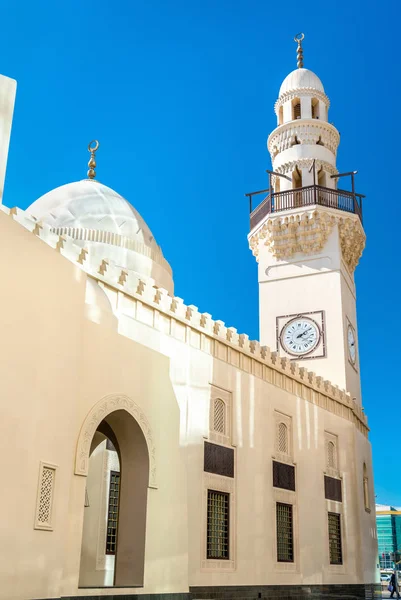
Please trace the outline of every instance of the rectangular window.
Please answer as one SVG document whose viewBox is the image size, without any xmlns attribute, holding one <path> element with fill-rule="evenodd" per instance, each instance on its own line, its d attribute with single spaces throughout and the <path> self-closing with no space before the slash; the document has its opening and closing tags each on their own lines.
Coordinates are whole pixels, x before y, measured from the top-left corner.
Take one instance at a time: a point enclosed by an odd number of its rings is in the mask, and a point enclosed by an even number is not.
<svg viewBox="0 0 401 600">
<path fill-rule="evenodd" d="M 328 513 L 328 526 L 329 542 L 330 564 L 337 565 L 343 564 L 342 551 L 341 528 L 341 515 L 334 513 Z"/>
<path fill-rule="evenodd" d="M 116 551 L 118 516 L 120 483 L 120 473 L 115 471 L 110 471 L 110 486 L 109 495 L 108 514 L 107 529 L 106 550 L 106 554 L 110 555 L 114 555 Z"/>
<path fill-rule="evenodd" d="M 207 559 L 229 559 L 229 508 L 230 494 L 211 490 L 208 490 L 207 515 Z"/>
<path fill-rule="evenodd" d="M 285 489 L 292 491 L 295 491 L 295 470 L 294 466 L 289 465 L 275 461 L 273 461 L 273 486 L 278 488 Z"/>
<path fill-rule="evenodd" d="M 342 502 L 342 495 L 341 480 L 333 477 L 324 476 L 325 494 L 325 498 L 329 500 L 333 500 L 338 502 Z"/>
<path fill-rule="evenodd" d="M 233 478 L 234 476 L 234 449 L 207 442 L 204 443 L 204 471 L 215 474 Z"/>
<path fill-rule="evenodd" d="M 276 503 L 276 516 L 277 538 L 277 562 L 294 562 L 293 533 L 293 509 L 292 505 L 281 503 Z"/>
</svg>

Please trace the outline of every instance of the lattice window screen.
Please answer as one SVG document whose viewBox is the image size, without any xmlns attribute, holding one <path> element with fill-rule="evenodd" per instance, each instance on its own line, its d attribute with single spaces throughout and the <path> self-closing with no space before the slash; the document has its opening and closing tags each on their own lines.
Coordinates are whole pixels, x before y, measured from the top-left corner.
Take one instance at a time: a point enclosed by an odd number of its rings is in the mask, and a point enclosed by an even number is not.
<svg viewBox="0 0 401 600">
<path fill-rule="evenodd" d="M 330 440 L 327 444 L 327 466 L 331 468 L 336 468 L 336 451 L 335 444 L 332 442 Z"/>
<path fill-rule="evenodd" d="M 277 445 L 279 452 L 281 452 L 287 455 L 289 451 L 288 446 L 288 430 L 287 426 L 283 423 L 279 423 L 278 427 L 277 436 Z"/>
<path fill-rule="evenodd" d="M 38 529 L 52 530 L 53 528 L 52 522 L 53 504 L 56 470 L 56 466 L 41 462 L 40 467 L 39 481 L 35 520 L 35 528 Z"/>
<path fill-rule="evenodd" d="M 226 436 L 226 407 L 224 401 L 219 398 L 214 399 L 213 416 L 213 427 L 214 431 L 221 433 Z"/>
</svg>

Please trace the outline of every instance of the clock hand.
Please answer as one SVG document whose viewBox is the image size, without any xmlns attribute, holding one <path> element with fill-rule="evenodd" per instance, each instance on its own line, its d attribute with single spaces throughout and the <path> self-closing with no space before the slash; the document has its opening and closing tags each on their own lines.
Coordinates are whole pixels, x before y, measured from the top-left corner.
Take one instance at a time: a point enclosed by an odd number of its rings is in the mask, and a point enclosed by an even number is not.
<svg viewBox="0 0 401 600">
<path fill-rule="evenodd" d="M 308 328 L 310 329 L 304 331 L 304 332 L 297 336 L 297 340 L 298 339 L 304 336 L 305 334 L 310 332 L 311 330 L 311 328 Z"/>
</svg>

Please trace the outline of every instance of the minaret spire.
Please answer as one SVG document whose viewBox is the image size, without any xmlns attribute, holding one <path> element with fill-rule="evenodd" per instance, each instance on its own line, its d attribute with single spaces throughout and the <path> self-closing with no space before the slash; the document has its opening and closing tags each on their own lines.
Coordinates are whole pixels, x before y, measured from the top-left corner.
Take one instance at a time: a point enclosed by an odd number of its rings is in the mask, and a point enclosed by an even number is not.
<svg viewBox="0 0 401 600">
<path fill-rule="evenodd" d="M 303 53 L 302 42 L 304 38 L 304 33 L 299 33 L 294 37 L 294 41 L 298 43 L 297 50 L 297 67 L 299 68 L 303 68 Z"/>
</svg>

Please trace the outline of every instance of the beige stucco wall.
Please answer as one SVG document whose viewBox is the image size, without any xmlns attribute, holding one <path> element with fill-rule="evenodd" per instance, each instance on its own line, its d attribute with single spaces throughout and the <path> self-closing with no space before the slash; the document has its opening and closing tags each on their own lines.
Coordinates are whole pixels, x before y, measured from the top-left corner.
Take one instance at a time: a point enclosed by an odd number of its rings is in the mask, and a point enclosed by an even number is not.
<svg viewBox="0 0 401 600">
<path fill-rule="evenodd" d="M 144 411 L 151 425 L 154 442 L 157 449 L 158 489 L 149 489 L 148 499 L 145 583 L 144 591 L 185 591 L 187 587 L 187 535 L 186 498 L 175 490 L 186 489 L 186 473 L 179 443 L 179 411 L 170 381 L 168 358 L 85 319 L 85 274 L 7 216 L 0 213 L 0 255 L 5 285 L 2 293 L 3 343 L 1 347 L 1 390 L 2 413 L 8 416 L 2 439 L 7 452 L 2 452 L 3 470 L 9 472 L 8 485 L 13 492 L 13 502 L 2 496 L 3 509 L 9 516 L 3 531 L 1 589 L 0 596 L 9 600 L 52 597 L 77 594 L 86 478 L 74 475 L 75 452 L 80 428 L 91 407 L 105 395 L 122 392 L 133 399 Z M 58 465 L 54 503 L 53 531 L 39 531 L 33 529 L 38 481 L 39 463 L 41 459 Z M 7 458 L 12 455 L 12 469 Z"/>
<path fill-rule="evenodd" d="M 81 269 L 4 214 L 0 213 L 0 262 L 4 283 L 2 294 L 1 397 L 2 413 L 8 415 L 3 440 L 8 451 L 1 454 L 13 502 L 2 496 L 2 511 L 8 514 L 2 546 L 0 597 L 16 600 L 74 595 L 111 595 L 114 590 L 83 590 L 78 588 L 86 477 L 75 474 L 75 456 L 80 430 L 89 412 L 101 399 L 114 394 L 128 396 L 146 417 L 155 449 L 156 485 L 148 489 L 145 577 L 142 593 L 181 592 L 190 585 L 283 584 L 283 567 L 275 563 L 275 527 L 274 502 L 284 495 L 272 489 L 272 458 L 275 454 L 274 411 L 279 411 L 292 418 L 293 461 L 296 465 L 297 490 L 291 501 L 296 501 L 296 564 L 285 570 L 285 583 L 374 582 L 377 551 L 374 514 L 364 513 L 361 481 L 363 461 L 367 462 L 371 482 L 370 445 L 351 417 L 351 407 L 311 393 L 307 402 L 294 384 L 287 388 L 284 371 L 269 381 L 260 377 L 264 367 L 239 349 L 235 350 L 228 345 L 213 342 L 214 333 L 205 334 L 164 312 L 144 297 L 132 297 L 110 285 L 106 290 L 114 318 L 105 303 L 88 304 L 87 276 Z M 212 392 L 220 389 L 231 401 L 231 443 L 236 452 L 235 479 L 218 478 L 217 485 L 228 486 L 234 500 L 232 518 L 232 555 L 228 565 L 205 564 L 205 492 L 212 479 L 203 473 L 203 442 L 209 435 L 209 405 Z M 323 487 L 325 429 L 339 437 L 339 468 L 343 481 L 344 501 L 341 506 L 344 522 L 344 567 L 333 569 L 328 563 L 326 500 Z M 53 532 L 33 529 L 40 460 L 57 464 Z M 322 407 L 313 399 L 322 397 Z"/>
</svg>

